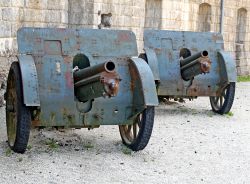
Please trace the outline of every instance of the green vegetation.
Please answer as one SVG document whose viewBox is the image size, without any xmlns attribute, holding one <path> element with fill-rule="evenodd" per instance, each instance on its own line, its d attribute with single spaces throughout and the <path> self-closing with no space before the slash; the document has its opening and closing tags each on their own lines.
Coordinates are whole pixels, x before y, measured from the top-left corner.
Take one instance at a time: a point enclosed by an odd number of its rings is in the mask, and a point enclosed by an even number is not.
<svg viewBox="0 0 250 184">
<path fill-rule="evenodd" d="M 250 76 L 238 76 L 237 79 L 238 82 L 250 82 Z"/>
<path fill-rule="evenodd" d="M 11 156 L 12 152 L 13 151 L 9 148 L 7 148 L 5 152 L 5 154 L 7 157 Z"/>
<path fill-rule="evenodd" d="M 90 142 L 87 142 L 87 143 L 83 145 L 83 147 L 89 149 L 94 148 L 94 144 L 93 146 Z"/>
<path fill-rule="evenodd" d="M 206 114 L 210 117 L 214 117 L 212 116 L 216 114 L 215 113 L 211 111 L 210 111 Z"/>
<path fill-rule="evenodd" d="M 23 160 L 22 156 L 21 158 L 20 156 L 17 160 L 18 162 L 22 162 Z"/>
<path fill-rule="evenodd" d="M 234 116 L 233 115 L 233 111 L 232 113 L 231 111 L 226 114 L 226 115 L 230 117 Z"/>
<path fill-rule="evenodd" d="M 31 150 L 32 146 L 30 145 L 28 145 L 27 148 L 27 150 Z"/>
<path fill-rule="evenodd" d="M 59 146 L 57 142 L 53 139 L 47 139 L 45 142 L 46 145 L 51 149 L 57 149 Z"/>
<path fill-rule="evenodd" d="M 132 154 L 132 150 L 125 146 L 122 146 L 122 152 L 127 155 L 131 155 Z"/>
</svg>

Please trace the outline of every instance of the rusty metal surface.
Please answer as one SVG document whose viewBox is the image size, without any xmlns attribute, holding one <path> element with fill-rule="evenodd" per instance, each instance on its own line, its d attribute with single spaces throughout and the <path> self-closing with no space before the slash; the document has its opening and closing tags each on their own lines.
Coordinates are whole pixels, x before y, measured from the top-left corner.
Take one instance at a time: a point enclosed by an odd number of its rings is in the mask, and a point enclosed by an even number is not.
<svg viewBox="0 0 250 184">
<path fill-rule="evenodd" d="M 125 124 L 132 121 L 134 117 L 145 109 L 146 104 L 134 104 L 133 99 L 141 97 L 135 96 L 134 91 L 131 91 L 131 86 L 134 82 L 131 77 L 130 66 L 131 61 L 129 57 L 138 55 L 135 35 L 131 31 L 76 29 L 20 28 L 17 37 L 19 51 L 20 55 L 32 55 L 36 68 L 37 72 L 39 89 L 40 107 L 38 115 L 33 121 L 33 125 L 38 126 L 80 127 L 96 127 L 100 125 L 118 125 Z M 102 74 L 101 82 L 105 83 L 106 88 L 108 95 L 116 97 L 108 98 L 101 97 L 90 100 L 84 103 L 78 101 L 75 97 L 74 91 L 73 68 L 73 59 L 78 54 L 83 54 L 88 58 L 90 67 L 97 65 L 106 61 L 111 61 L 115 63 L 117 72 L 119 76 L 119 91 L 117 86 L 118 81 L 113 85 L 114 76 L 109 76 Z M 140 89 L 142 93 L 147 92 Z M 157 98 L 156 95 L 151 98 Z M 145 70 L 139 68 L 138 70 Z M 135 77 L 136 79 L 140 76 Z"/>
<path fill-rule="evenodd" d="M 82 69 L 76 69 L 73 74 L 74 80 L 74 84 L 75 94 L 78 100 L 82 102 L 85 102 L 89 100 L 93 100 L 94 98 L 103 97 L 112 97 L 116 96 L 118 92 L 120 79 L 119 76 L 115 70 L 116 68 L 115 63 L 111 61 L 109 61 L 90 67 L 86 67 Z"/>
<path fill-rule="evenodd" d="M 97 65 L 90 67 L 86 67 L 82 69 L 76 69 L 73 74 L 74 78 L 75 83 L 76 82 L 85 78 L 93 76 L 105 71 L 111 73 L 111 72 L 115 72 L 115 63 L 111 61 L 109 61 L 107 62 L 101 63 Z"/>
<path fill-rule="evenodd" d="M 119 84 L 120 80 L 119 75 L 115 72 L 108 72 L 104 71 L 99 74 L 85 78 L 79 81 L 74 84 L 75 88 L 75 94 L 78 100 L 82 102 L 85 102 L 89 100 L 92 100 L 99 97 L 108 97 L 108 98 L 116 96 L 118 92 L 119 88 Z"/>
<path fill-rule="evenodd" d="M 225 66 L 221 65 L 218 56 L 218 52 L 223 51 L 224 45 L 222 35 L 218 33 L 198 32 L 170 31 L 164 30 L 144 30 L 144 47 L 148 49 L 152 49 L 156 54 L 158 62 L 160 78 L 160 82 L 158 88 L 158 95 L 163 96 L 213 96 L 218 95 L 219 89 L 225 86 L 221 82 L 227 80 L 224 76 L 226 71 L 230 76 L 235 76 L 234 70 L 233 72 L 229 72 L 225 70 Z M 209 71 L 206 75 L 202 74 L 195 77 L 193 80 L 185 81 L 182 79 L 180 69 L 180 53 L 182 49 L 187 49 L 190 51 L 191 55 L 202 50 L 206 50 L 209 54 L 209 58 L 212 64 L 207 60 L 203 60 L 199 63 L 201 63 L 200 68 L 205 73 Z M 234 68 L 234 62 L 231 58 L 229 61 L 231 63 L 229 68 Z"/>
<path fill-rule="evenodd" d="M 136 79 L 133 80 L 140 80 L 139 84 L 141 85 L 138 89 L 138 86 L 133 86 L 132 91 L 136 91 L 137 90 L 141 91 L 143 99 L 143 104 L 147 106 L 156 106 L 159 104 L 157 96 L 157 94 L 154 81 L 154 77 L 152 72 L 150 68 L 143 59 L 134 57 L 135 58 L 131 58 L 131 64 L 133 69 L 135 70 L 137 70 L 130 75 Z M 135 93 L 134 97 L 137 98 L 134 100 L 140 101 L 139 95 L 137 95 Z M 133 73 L 137 72 L 136 73 L 136 74 Z"/>
<path fill-rule="evenodd" d="M 189 58 L 193 56 L 191 56 L 183 60 L 181 58 L 180 62 L 181 70 L 181 75 L 183 79 L 187 81 L 189 80 L 193 80 L 193 78 L 197 76 L 197 75 L 209 73 L 210 71 L 211 65 L 211 61 L 209 57 L 207 56 L 201 56 L 195 57 L 192 59 Z"/>
</svg>

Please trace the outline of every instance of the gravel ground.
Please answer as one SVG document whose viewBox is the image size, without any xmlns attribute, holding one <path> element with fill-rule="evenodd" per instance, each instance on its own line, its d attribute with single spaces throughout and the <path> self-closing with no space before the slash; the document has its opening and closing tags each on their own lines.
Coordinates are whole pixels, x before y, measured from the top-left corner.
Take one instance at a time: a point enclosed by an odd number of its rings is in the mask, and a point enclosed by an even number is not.
<svg viewBox="0 0 250 184">
<path fill-rule="evenodd" d="M 210 106 L 208 98 L 200 98 L 192 102 L 187 101 L 183 104 L 174 102 L 170 105 L 160 105 L 156 110 L 155 125 L 151 139 L 145 150 L 138 152 L 131 152 L 122 145 L 117 126 L 106 126 L 93 130 L 89 131 L 85 129 L 77 130 L 68 130 L 64 132 L 52 130 L 32 130 L 29 145 L 29 150 L 24 154 L 17 154 L 10 151 L 6 142 L 5 109 L 0 107 L 0 183 L 48 183 L 52 184 L 57 183 L 170 183 L 250 183 L 250 112 L 250 83 L 238 83 L 237 88 L 235 102 L 232 110 L 233 116 L 225 115 L 223 116 L 215 114 L 210 110 Z"/>
</svg>

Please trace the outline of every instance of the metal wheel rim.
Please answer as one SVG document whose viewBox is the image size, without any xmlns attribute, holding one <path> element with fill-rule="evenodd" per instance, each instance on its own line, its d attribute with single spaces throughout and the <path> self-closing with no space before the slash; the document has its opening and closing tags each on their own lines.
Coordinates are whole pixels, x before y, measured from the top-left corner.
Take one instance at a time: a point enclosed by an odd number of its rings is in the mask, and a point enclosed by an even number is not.
<svg viewBox="0 0 250 184">
<path fill-rule="evenodd" d="M 15 143 L 16 138 L 17 124 L 17 98 L 15 82 L 15 78 L 13 74 L 12 73 L 8 82 L 7 90 L 6 109 L 6 118 L 7 130 L 8 142 L 11 147 L 13 147 Z"/>
<path fill-rule="evenodd" d="M 227 97 L 227 93 L 228 89 L 229 86 L 228 86 L 224 88 L 222 92 L 221 96 L 211 97 L 211 101 L 213 108 L 217 111 L 221 109 L 222 108 Z"/>
<path fill-rule="evenodd" d="M 142 113 L 138 115 L 135 119 L 133 124 L 129 125 L 123 125 L 119 126 L 120 132 L 122 137 L 125 142 L 125 143 L 130 144 L 132 144 L 137 138 L 139 134 L 141 128 L 142 118 Z"/>
</svg>

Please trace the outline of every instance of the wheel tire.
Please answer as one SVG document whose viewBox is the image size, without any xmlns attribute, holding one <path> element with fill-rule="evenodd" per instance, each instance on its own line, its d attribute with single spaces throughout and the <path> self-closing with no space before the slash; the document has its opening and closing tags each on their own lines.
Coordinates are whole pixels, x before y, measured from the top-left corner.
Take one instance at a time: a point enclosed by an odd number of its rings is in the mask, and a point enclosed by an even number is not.
<svg viewBox="0 0 250 184">
<path fill-rule="evenodd" d="M 235 82 L 231 82 L 224 88 L 221 96 L 215 97 L 210 97 L 210 103 L 213 111 L 219 114 L 225 114 L 229 112 L 233 104 L 235 93 Z"/>
<path fill-rule="evenodd" d="M 10 68 L 7 81 L 6 100 L 6 123 L 7 129 L 8 143 L 11 149 L 15 152 L 20 153 L 24 153 L 26 149 L 28 143 L 31 125 L 31 114 L 29 108 L 24 105 L 23 100 L 22 83 L 20 69 L 19 65 L 17 62 L 13 62 Z"/>
<path fill-rule="evenodd" d="M 121 125 L 120 124 L 119 129 L 123 144 L 124 144 L 132 150 L 135 151 L 143 150 L 147 145 L 150 139 L 152 133 L 154 121 L 154 117 L 155 111 L 153 106 L 148 106 L 144 111 L 135 118 L 134 123 L 135 124 L 129 125 Z M 134 129 L 135 131 L 137 133 L 134 133 Z M 139 131 L 137 131 L 138 129 L 139 127 Z"/>
</svg>

